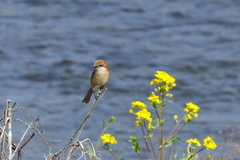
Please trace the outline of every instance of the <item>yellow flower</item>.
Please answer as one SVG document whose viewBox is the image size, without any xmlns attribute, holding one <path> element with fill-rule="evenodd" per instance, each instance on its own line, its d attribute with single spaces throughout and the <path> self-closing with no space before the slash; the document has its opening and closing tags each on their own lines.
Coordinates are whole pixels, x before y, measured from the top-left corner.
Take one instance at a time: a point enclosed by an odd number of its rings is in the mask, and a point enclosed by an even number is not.
<svg viewBox="0 0 240 160">
<path fill-rule="evenodd" d="M 207 154 L 206 156 L 207 158 L 211 158 L 212 157 L 211 154 Z"/>
<path fill-rule="evenodd" d="M 187 121 L 189 121 L 194 117 L 198 117 L 198 113 L 197 113 L 200 108 L 195 104 L 191 102 L 187 102 L 189 103 L 186 103 L 186 108 L 183 110 L 188 113 L 186 115 Z"/>
<path fill-rule="evenodd" d="M 155 77 L 150 83 L 150 85 L 158 85 L 162 83 L 171 84 L 175 82 L 175 78 L 168 74 L 167 72 L 163 71 L 156 71 Z"/>
<path fill-rule="evenodd" d="M 201 144 L 198 139 L 189 139 L 188 138 L 187 143 L 191 143 L 197 146 L 201 146 Z"/>
<path fill-rule="evenodd" d="M 130 114 L 134 114 L 136 116 L 136 120 L 135 121 L 136 127 L 138 127 L 142 125 L 142 120 L 146 120 L 150 122 L 152 122 L 151 113 L 146 109 L 147 107 L 147 105 L 140 101 L 135 101 L 133 102 L 132 102 L 130 110 L 129 108 L 129 112 Z"/>
<path fill-rule="evenodd" d="M 101 136 L 101 138 L 104 144 L 109 144 L 107 143 L 113 144 L 117 144 L 117 142 L 114 136 L 110 134 L 105 134 Z"/>
<path fill-rule="evenodd" d="M 189 103 L 186 103 L 186 108 L 183 110 L 186 112 L 195 112 L 195 113 L 199 111 L 197 110 L 201 109 L 195 104 L 191 102 L 187 102 Z"/>
<path fill-rule="evenodd" d="M 157 85 L 161 87 L 158 87 L 158 90 L 168 91 L 172 89 L 172 88 L 176 86 L 175 80 L 176 79 L 167 73 L 168 72 L 162 71 L 156 71 L 155 77 L 151 82 L 150 80 L 150 85 Z"/>
<path fill-rule="evenodd" d="M 191 117 L 196 117 L 197 118 L 198 117 L 198 113 L 196 113 L 190 112 L 186 114 L 187 118 L 191 120 L 193 118 Z"/>
<path fill-rule="evenodd" d="M 135 123 L 136 127 L 142 126 L 140 125 L 142 124 L 140 118 L 136 118 Z"/>
<path fill-rule="evenodd" d="M 178 118 L 177 114 L 176 116 L 175 114 L 173 117 L 174 120 L 177 120 Z"/>
<path fill-rule="evenodd" d="M 135 112 L 131 109 L 129 109 L 129 113 L 132 114 Z"/>
<path fill-rule="evenodd" d="M 151 124 L 153 123 L 148 123 L 148 129 L 155 129 L 155 127 Z"/>
<path fill-rule="evenodd" d="M 140 119 L 146 120 L 150 122 L 152 122 L 151 114 L 148 110 L 144 108 L 144 109 L 141 110 L 135 113 L 136 116 Z"/>
<path fill-rule="evenodd" d="M 204 143 L 204 145 L 208 151 L 210 149 L 214 149 L 218 146 L 217 145 L 211 137 L 206 137 L 203 141 Z"/>
<path fill-rule="evenodd" d="M 152 92 L 150 96 L 149 95 L 148 100 L 152 103 L 157 103 L 157 104 L 161 103 L 160 98 L 160 97 L 153 92 Z"/>
<path fill-rule="evenodd" d="M 172 98 L 173 96 L 173 94 L 168 93 L 167 92 L 166 97 Z"/>
<path fill-rule="evenodd" d="M 134 101 L 133 103 L 132 101 L 131 108 L 135 108 L 142 109 L 147 107 L 148 106 L 144 103 L 140 101 Z"/>
</svg>

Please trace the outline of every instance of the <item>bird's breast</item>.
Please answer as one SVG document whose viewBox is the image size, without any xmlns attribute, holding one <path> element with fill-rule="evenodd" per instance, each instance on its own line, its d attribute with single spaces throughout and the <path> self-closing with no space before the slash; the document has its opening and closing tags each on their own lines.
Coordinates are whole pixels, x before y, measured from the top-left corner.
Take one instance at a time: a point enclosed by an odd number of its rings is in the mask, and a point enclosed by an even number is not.
<svg viewBox="0 0 240 160">
<path fill-rule="evenodd" d="M 96 70 L 92 78 L 91 84 L 91 88 L 94 90 L 98 90 L 100 87 L 105 86 L 108 81 L 110 73 L 106 68 L 101 69 L 97 70 Z"/>
</svg>

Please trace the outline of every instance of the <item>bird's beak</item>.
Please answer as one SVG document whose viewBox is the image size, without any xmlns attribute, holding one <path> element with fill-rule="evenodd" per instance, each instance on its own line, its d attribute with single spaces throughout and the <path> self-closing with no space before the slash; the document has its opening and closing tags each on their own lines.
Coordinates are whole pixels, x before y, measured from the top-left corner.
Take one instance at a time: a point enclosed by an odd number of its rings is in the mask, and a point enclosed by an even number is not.
<svg viewBox="0 0 240 160">
<path fill-rule="evenodd" d="M 99 66 L 95 65 L 93 67 L 94 69 L 98 67 Z"/>
</svg>

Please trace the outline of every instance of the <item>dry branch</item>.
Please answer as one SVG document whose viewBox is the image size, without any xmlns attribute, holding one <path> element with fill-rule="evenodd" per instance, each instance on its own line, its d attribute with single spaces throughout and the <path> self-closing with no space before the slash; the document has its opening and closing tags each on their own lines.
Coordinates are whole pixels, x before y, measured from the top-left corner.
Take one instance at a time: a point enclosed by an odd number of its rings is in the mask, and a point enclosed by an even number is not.
<svg viewBox="0 0 240 160">
<path fill-rule="evenodd" d="M 37 125 L 39 121 L 39 117 L 35 118 L 32 118 L 29 114 L 28 115 L 26 110 L 20 107 L 14 107 L 18 104 L 13 102 L 12 100 L 7 100 L 6 104 L 6 108 L 3 115 L 3 118 L 0 119 L 0 159 L 3 160 L 21 159 L 21 156 L 22 150 L 32 139 L 39 132 L 39 130 L 37 127 Z M 13 128 L 13 123 L 15 122 L 17 121 L 24 125 L 26 128 L 19 141 L 14 140 L 14 134 L 12 130 Z M 29 118 L 29 116 L 32 120 L 30 123 L 24 120 L 24 117 L 18 118 L 13 118 L 13 112 L 21 112 L 19 111 L 23 111 L 24 115 Z M 41 137 L 40 137 L 43 141 L 47 141 Z M 32 135 L 29 138 L 28 135 Z M 16 142 L 18 143 L 14 143 L 14 141 Z"/>
<path fill-rule="evenodd" d="M 6 108 L 3 114 L 3 116 L 0 120 L 0 160 L 11 160 L 15 159 L 19 160 L 22 158 L 23 148 L 37 135 L 42 140 L 44 144 L 51 148 L 53 146 L 47 140 L 43 138 L 43 131 L 39 129 L 38 125 L 39 125 L 40 118 L 38 117 L 34 118 L 28 114 L 26 110 L 18 105 L 18 104 L 11 100 L 6 100 Z M 66 160 L 70 160 L 72 158 L 79 160 L 81 159 L 85 160 L 89 157 L 96 160 L 102 160 L 96 154 L 93 144 L 89 138 L 83 139 L 85 140 L 80 141 L 80 137 L 88 119 L 98 103 L 101 99 L 107 90 L 105 87 L 94 101 L 89 110 L 86 116 L 72 136 L 70 138 L 67 144 L 61 149 L 54 154 L 52 153 L 45 157 L 45 160 L 60 160 L 64 157 L 66 157 Z M 19 122 L 26 128 L 22 134 L 19 141 L 14 140 L 13 123 Z M 15 115 L 15 112 L 20 112 L 21 110 L 28 120 L 30 118 L 30 122 L 25 120 L 23 116 L 14 118 L 11 116 Z"/>
<path fill-rule="evenodd" d="M 79 147 L 80 142 L 84 142 L 86 139 L 85 140 L 81 141 L 79 140 L 82 132 L 86 124 L 86 123 L 90 116 L 92 112 L 107 90 L 107 88 L 105 88 L 99 95 L 97 99 L 95 99 L 88 112 L 85 118 L 73 135 L 71 137 L 68 143 L 61 149 L 53 155 L 52 153 L 51 156 L 46 159 L 49 160 L 60 160 L 63 155 L 68 151 L 67 156 L 67 160 L 71 160 L 70 159 L 72 156 L 72 154 L 74 151 L 75 150 L 81 146 L 81 144 Z M 92 153 L 88 152 L 88 154 L 96 158 L 94 159 L 100 160 L 100 159 L 96 154 L 93 146 L 91 146 L 93 152 Z M 78 159 L 82 158 L 85 160 L 86 158 L 81 156 L 86 156 L 82 154 L 81 155 Z M 87 139 L 91 143 L 90 139 Z M 83 151 L 83 149 L 81 148 L 79 149 Z"/>
</svg>

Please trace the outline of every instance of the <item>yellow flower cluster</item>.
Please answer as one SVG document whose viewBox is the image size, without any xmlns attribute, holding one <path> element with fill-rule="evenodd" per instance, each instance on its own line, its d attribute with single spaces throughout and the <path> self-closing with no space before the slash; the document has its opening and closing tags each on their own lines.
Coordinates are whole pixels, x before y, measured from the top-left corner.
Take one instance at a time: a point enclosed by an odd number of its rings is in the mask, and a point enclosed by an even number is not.
<svg viewBox="0 0 240 160">
<path fill-rule="evenodd" d="M 136 127 L 137 127 L 141 126 L 142 122 L 142 120 L 144 120 L 148 121 L 148 128 L 151 129 L 153 128 L 152 123 L 151 125 L 152 119 L 151 112 L 150 112 L 146 109 L 147 107 L 147 105 L 140 101 L 134 101 L 133 103 L 132 101 L 131 107 L 129 111 L 129 113 L 130 113 L 136 116 L 136 120 L 135 121 Z M 134 111 L 135 109 L 135 113 Z"/>
<path fill-rule="evenodd" d="M 114 136 L 110 134 L 105 134 L 101 136 L 101 138 L 104 144 L 110 144 L 108 143 L 113 144 L 117 144 L 117 142 Z"/>
<path fill-rule="evenodd" d="M 215 149 L 217 146 L 217 145 L 214 140 L 210 137 L 205 137 L 207 138 L 203 139 L 204 146 L 207 150 L 211 149 Z M 201 146 L 201 144 L 198 139 L 189 139 L 185 142 L 190 143 L 191 143 L 197 146 Z"/>
<path fill-rule="evenodd" d="M 195 104 L 191 102 L 187 102 L 189 103 L 186 103 L 186 108 L 183 110 L 188 113 L 186 114 L 187 118 L 189 120 L 190 120 L 194 117 L 198 117 L 198 113 L 197 113 L 200 108 Z"/>
<path fill-rule="evenodd" d="M 153 92 L 152 92 L 150 96 L 149 95 L 148 99 L 152 104 L 157 104 L 161 103 L 160 97 Z"/>
<path fill-rule="evenodd" d="M 198 139 L 189 139 L 188 138 L 187 143 L 191 143 L 197 146 L 201 146 L 201 144 Z"/>
<path fill-rule="evenodd" d="M 215 149 L 217 146 L 217 145 L 211 137 L 207 137 L 203 140 L 204 144 L 204 145 L 207 150 L 211 149 Z"/>
<path fill-rule="evenodd" d="M 132 101 L 131 108 L 133 108 L 142 109 L 147 107 L 147 105 L 140 101 L 134 101 L 133 103 Z"/>
<path fill-rule="evenodd" d="M 150 85 L 156 85 L 160 86 L 158 88 L 158 90 L 162 90 L 167 92 L 168 91 L 172 89 L 172 88 L 176 86 L 175 80 L 176 79 L 167 73 L 168 72 L 162 71 L 156 71 L 155 77 L 150 83 Z"/>
<path fill-rule="evenodd" d="M 145 120 L 146 120 L 150 122 L 152 122 L 151 114 L 148 110 L 144 108 L 145 109 L 142 109 L 134 114 L 140 119 Z"/>
</svg>

